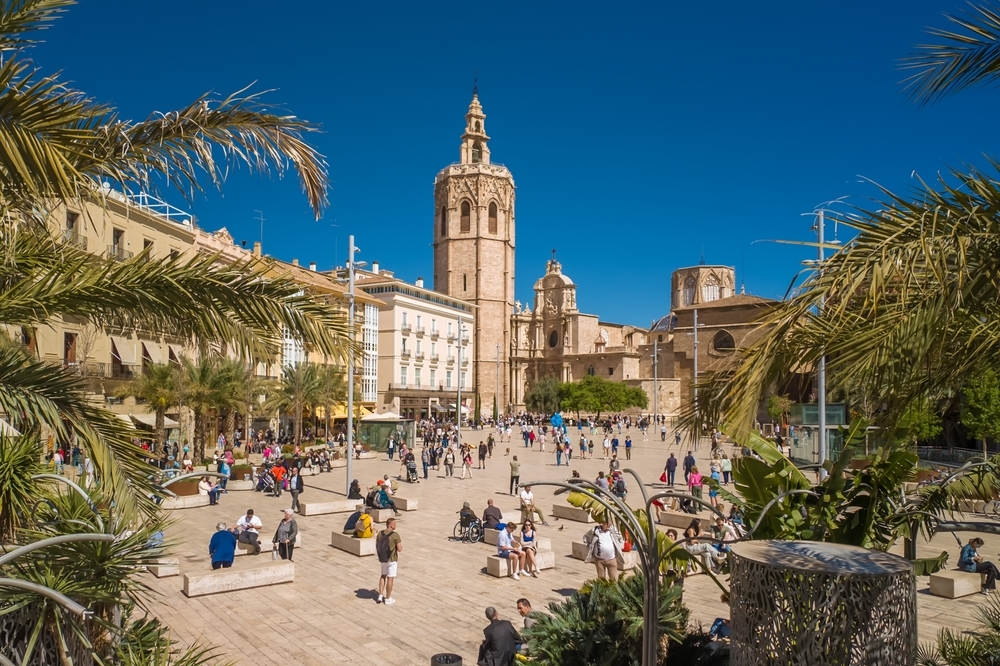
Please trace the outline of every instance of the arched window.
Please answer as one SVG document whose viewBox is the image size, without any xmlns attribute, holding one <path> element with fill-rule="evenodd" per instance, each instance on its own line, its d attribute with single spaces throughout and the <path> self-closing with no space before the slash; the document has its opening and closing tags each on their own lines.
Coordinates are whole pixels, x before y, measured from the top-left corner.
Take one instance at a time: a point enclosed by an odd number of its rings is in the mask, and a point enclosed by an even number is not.
<svg viewBox="0 0 1000 666">
<path fill-rule="evenodd" d="M 477 163 L 481 162 L 481 155 L 482 151 L 480 142 L 478 141 L 474 143 L 472 151 L 472 162 Z"/>
<path fill-rule="evenodd" d="M 463 201 L 461 205 L 460 230 L 463 233 L 468 233 L 471 229 L 471 208 L 469 202 Z"/>
<path fill-rule="evenodd" d="M 553 348 L 557 347 L 559 340 L 559 334 L 557 330 L 552 330 L 549 336 L 549 346 Z"/>
<path fill-rule="evenodd" d="M 491 202 L 489 208 L 489 213 L 488 230 L 490 234 L 496 234 L 498 229 L 498 209 L 495 202 Z"/>
<path fill-rule="evenodd" d="M 714 275 L 710 275 L 705 281 L 702 286 L 702 302 L 707 303 L 720 299 L 720 287 L 718 279 Z"/>
<path fill-rule="evenodd" d="M 481 131 L 481 125 L 480 121 L 476 120 L 474 126 L 477 133 Z"/>
<path fill-rule="evenodd" d="M 728 331 L 722 330 L 715 334 L 712 340 L 712 348 L 716 353 L 725 354 L 733 353 L 736 349 L 734 338 Z"/>
<path fill-rule="evenodd" d="M 688 276 L 684 282 L 683 291 L 683 305 L 688 306 L 693 305 L 694 303 L 696 287 L 696 282 L 693 276 Z"/>
<path fill-rule="evenodd" d="M 447 218 L 447 208 L 443 206 L 440 212 L 440 232 L 441 236 L 447 236 L 448 231 Z"/>
</svg>

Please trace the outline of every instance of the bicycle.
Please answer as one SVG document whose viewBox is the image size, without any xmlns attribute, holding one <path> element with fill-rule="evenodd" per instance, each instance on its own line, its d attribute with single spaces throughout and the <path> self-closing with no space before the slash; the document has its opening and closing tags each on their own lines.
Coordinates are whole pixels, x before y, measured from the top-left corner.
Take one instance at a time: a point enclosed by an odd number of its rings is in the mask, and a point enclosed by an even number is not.
<svg viewBox="0 0 1000 666">
<path fill-rule="evenodd" d="M 472 543 L 476 543 L 483 540 L 484 536 L 484 530 L 481 522 L 477 519 L 472 521 L 468 526 L 463 526 L 461 520 L 457 522 L 453 529 L 453 537 L 457 540 Z"/>
</svg>

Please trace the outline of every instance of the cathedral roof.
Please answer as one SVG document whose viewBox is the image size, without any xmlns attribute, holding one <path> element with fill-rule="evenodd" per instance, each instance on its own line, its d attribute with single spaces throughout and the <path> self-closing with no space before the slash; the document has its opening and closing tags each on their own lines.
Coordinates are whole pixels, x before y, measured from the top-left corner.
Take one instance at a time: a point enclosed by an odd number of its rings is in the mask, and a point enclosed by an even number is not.
<svg viewBox="0 0 1000 666">
<path fill-rule="evenodd" d="M 685 306 L 678 307 L 679 310 L 718 308 L 746 305 L 769 305 L 777 302 L 776 300 L 747 294 L 736 294 L 730 297 L 723 298 L 712 301 Z"/>
</svg>

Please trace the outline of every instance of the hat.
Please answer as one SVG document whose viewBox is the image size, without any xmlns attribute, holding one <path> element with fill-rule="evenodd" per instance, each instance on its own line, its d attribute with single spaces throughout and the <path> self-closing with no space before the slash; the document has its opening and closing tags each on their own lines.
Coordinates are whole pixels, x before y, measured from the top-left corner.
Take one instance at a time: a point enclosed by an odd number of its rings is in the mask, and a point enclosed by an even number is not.
<svg viewBox="0 0 1000 666">
<path fill-rule="evenodd" d="M 384 481 L 382 479 L 378 479 L 377 481 L 377 485 L 384 485 Z"/>
<path fill-rule="evenodd" d="M 463 509 L 467 509 L 471 508 L 469 502 L 464 502 L 463 505 Z"/>
</svg>

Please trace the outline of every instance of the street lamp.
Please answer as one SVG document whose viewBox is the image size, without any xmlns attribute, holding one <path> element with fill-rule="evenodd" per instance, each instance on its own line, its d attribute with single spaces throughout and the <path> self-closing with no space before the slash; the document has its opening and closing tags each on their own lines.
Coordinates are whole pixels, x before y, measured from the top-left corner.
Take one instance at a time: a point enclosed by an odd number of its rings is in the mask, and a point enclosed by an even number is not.
<svg viewBox="0 0 1000 666">
<path fill-rule="evenodd" d="M 347 416 L 346 487 L 346 494 L 350 495 L 350 486 L 352 478 L 353 446 L 354 435 L 353 430 L 354 376 L 354 367 L 355 313 L 356 309 L 355 298 L 355 277 L 356 269 L 364 267 L 368 262 L 357 262 L 354 257 L 360 250 L 354 243 L 354 235 L 349 235 L 348 243 L 349 245 L 346 266 L 346 275 L 348 287 L 347 295 L 348 301 L 348 318 L 350 342 L 348 347 L 347 380 Z M 343 278 L 343 272 L 339 275 Z"/>
</svg>

